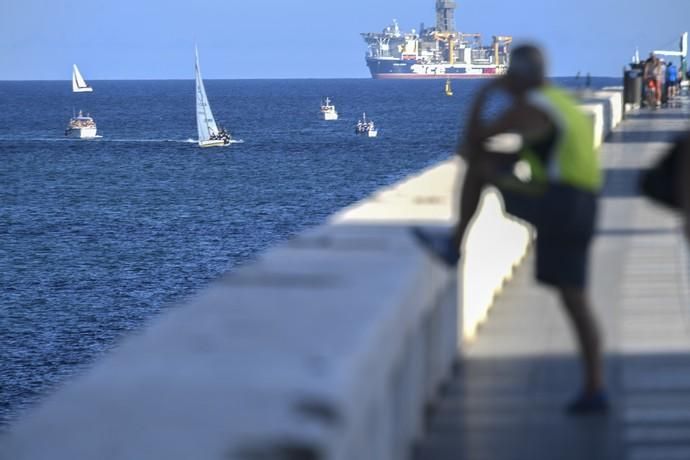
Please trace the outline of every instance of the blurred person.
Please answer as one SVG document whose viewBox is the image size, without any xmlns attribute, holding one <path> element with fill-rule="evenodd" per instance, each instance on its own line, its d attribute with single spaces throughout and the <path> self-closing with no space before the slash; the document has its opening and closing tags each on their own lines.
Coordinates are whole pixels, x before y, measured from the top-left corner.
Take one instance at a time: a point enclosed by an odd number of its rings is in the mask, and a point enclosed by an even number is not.
<svg viewBox="0 0 690 460">
<path fill-rule="evenodd" d="M 678 71 L 673 62 L 674 61 L 670 61 L 666 67 L 666 77 L 667 93 L 667 97 L 670 99 L 675 97 L 677 93 L 677 81 Z"/>
<path fill-rule="evenodd" d="M 507 212 L 534 225 L 537 231 L 536 246 L 536 276 L 538 281 L 556 289 L 576 334 L 584 367 L 583 389 L 567 407 L 569 414 L 583 414 L 605 412 L 608 408 L 608 399 L 604 388 L 601 349 L 597 324 L 590 307 L 587 290 L 587 273 L 589 249 L 594 232 L 598 193 L 602 184 L 602 177 L 597 154 L 593 146 L 593 127 L 571 95 L 546 83 L 545 60 L 539 48 L 527 44 L 514 49 L 507 74 L 494 80 L 480 90 L 471 110 L 465 136 L 459 144 L 457 153 L 463 157 L 467 166 L 460 199 L 460 219 L 450 238 L 435 237 L 418 228 L 413 233 L 424 247 L 450 267 L 456 266 L 460 257 L 460 246 L 477 210 L 482 192 L 486 186 L 495 185 L 501 191 Z M 499 93 L 510 95 L 510 104 L 499 118 L 490 122 L 482 118 L 488 101 Z M 500 151 L 498 139 L 507 135 L 518 142 L 512 149 Z"/>
<path fill-rule="evenodd" d="M 668 99 L 667 94 L 667 83 L 666 78 L 667 74 L 666 69 L 667 69 L 667 65 L 664 59 L 658 59 L 658 66 L 656 69 L 657 75 L 657 79 L 659 86 L 657 105 L 658 107 L 663 104 L 667 103 Z"/>
<path fill-rule="evenodd" d="M 684 227 L 686 239 L 690 244 L 690 133 L 688 133 L 687 138 L 688 140 L 685 145 L 684 154 L 681 160 L 681 164 L 680 173 L 677 179 L 677 188 L 684 215 Z"/>
<path fill-rule="evenodd" d="M 660 64 L 658 58 L 651 52 L 649 58 L 644 62 L 643 71 L 643 75 L 645 91 L 650 91 L 650 88 L 653 88 L 654 94 L 654 99 L 658 105 L 660 105 L 661 97 L 658 75 L 659 73 L 659 66 Z"/>
<path fill-rule="evenodd" d="M 677 138 L 668 151 L 654 164 L 640 176 L 640 191 L 642 195 L 667 208 L 679 213 L 683 216 L 684 231 L 686 238 L 690 244 L 690 131 Z"/>
</svg>

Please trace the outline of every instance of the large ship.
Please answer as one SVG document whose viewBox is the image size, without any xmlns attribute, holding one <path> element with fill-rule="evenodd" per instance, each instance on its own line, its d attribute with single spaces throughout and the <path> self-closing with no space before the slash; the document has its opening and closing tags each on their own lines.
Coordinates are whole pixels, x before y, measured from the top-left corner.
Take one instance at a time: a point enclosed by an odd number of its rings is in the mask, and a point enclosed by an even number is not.
<svg viewBox="0 0 690 460">
<path fill-rule="evenodd" d="M 446 0 L 436 0 L 436 27 L 426 28 L 423 23 L 418 31 L 413 29 L 408 33 L 402 32 L 396 20 L 380 33 L 361 33 L 367 44 L 366 62 L 374 79 L 453 78 L 479 78 L 494 77 L 505 73 L 508 67 L 509 53 L 512 37 L 508 36 L 494 36 L 491 45 L 482 44 L 481 35 L 474 33 L 463 33 L 455 30 L 455 16 L 456 2 Z"/>
</svg>

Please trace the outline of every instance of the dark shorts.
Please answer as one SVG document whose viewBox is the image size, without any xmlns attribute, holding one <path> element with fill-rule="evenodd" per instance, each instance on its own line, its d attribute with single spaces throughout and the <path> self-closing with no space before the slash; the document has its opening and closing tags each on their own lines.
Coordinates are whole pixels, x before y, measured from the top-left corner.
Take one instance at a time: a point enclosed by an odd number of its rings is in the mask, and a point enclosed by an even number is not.
<svg viewBox="0 0 690 460">
<path fill-rule="evenodd" d="M 502 190 L 506 211 L 510 214 L 532 224 L 537 229 L 536 250 L 536 277 L 542 283 L 554 286 L 583 288 L 587 286 L 590 245 L 595 231 L 595 224 L 597 213 L 597 195 L 593 193 L 567 185 L 553 184 L 541 196 L 530 196 L 507 190 Z"/>
</svg>

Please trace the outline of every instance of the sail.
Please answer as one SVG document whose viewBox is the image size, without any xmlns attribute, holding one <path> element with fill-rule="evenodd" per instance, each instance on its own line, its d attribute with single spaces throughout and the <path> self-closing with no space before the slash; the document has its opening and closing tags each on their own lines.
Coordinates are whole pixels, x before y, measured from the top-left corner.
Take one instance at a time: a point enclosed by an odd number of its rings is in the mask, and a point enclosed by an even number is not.
<svg viewBox="0 0 690 460">
<path fill-rule="evenodd" d="M 218 135 L 218 129 L 209 105 L 200 71 L 198 51 L 195 49 L 196 56 L 195 67 L 196 91 L 196 114 L 198 133 L 198 139 L 200 142 L 209 140 L 212 135 Z"/>
<path fill-rule="evenodd" d="M 94 90 L 87 85 L 75 63 L 74 65 L 73 63 L 72 84 L 73 92 L 90 92 Z"/>
</svg>

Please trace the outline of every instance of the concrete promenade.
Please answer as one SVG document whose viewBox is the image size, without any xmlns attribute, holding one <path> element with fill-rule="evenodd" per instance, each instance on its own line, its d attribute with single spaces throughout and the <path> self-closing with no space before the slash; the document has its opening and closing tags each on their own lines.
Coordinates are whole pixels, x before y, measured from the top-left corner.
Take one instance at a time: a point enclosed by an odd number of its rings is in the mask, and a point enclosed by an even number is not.
<svg viewBox="0 0 690 460">
<path fill-rule="evenodd" d="M 671 460 L 690 459 L 690 296 L 688 288 L 688 257 L 678 219 L 636 195 L 636 185 L 639 169 L 651 163 L 666 147 L 675 134 L 688 127 L 689 108 L 687 99 L 677 108 L 633 113 L 608 139 L 601 151 L 608 178 L 603 196 L 598 236 L 594 245 L 592 273 L 593 299 L 605 336 L 608 382 L 614 408 L 608 416 L 575 418 L 564 415 L 563 406 L 577 392 L 580 383 L 579 364 L 575 357 L 574 341 L 554 294 L 534 285 L 531 259 L 522 265 L 498 299 L 472 343 L 468 344 L 428 423 L 426 435 L 416 448 L 416 460 L 590 459 Z"/>
</svg>

